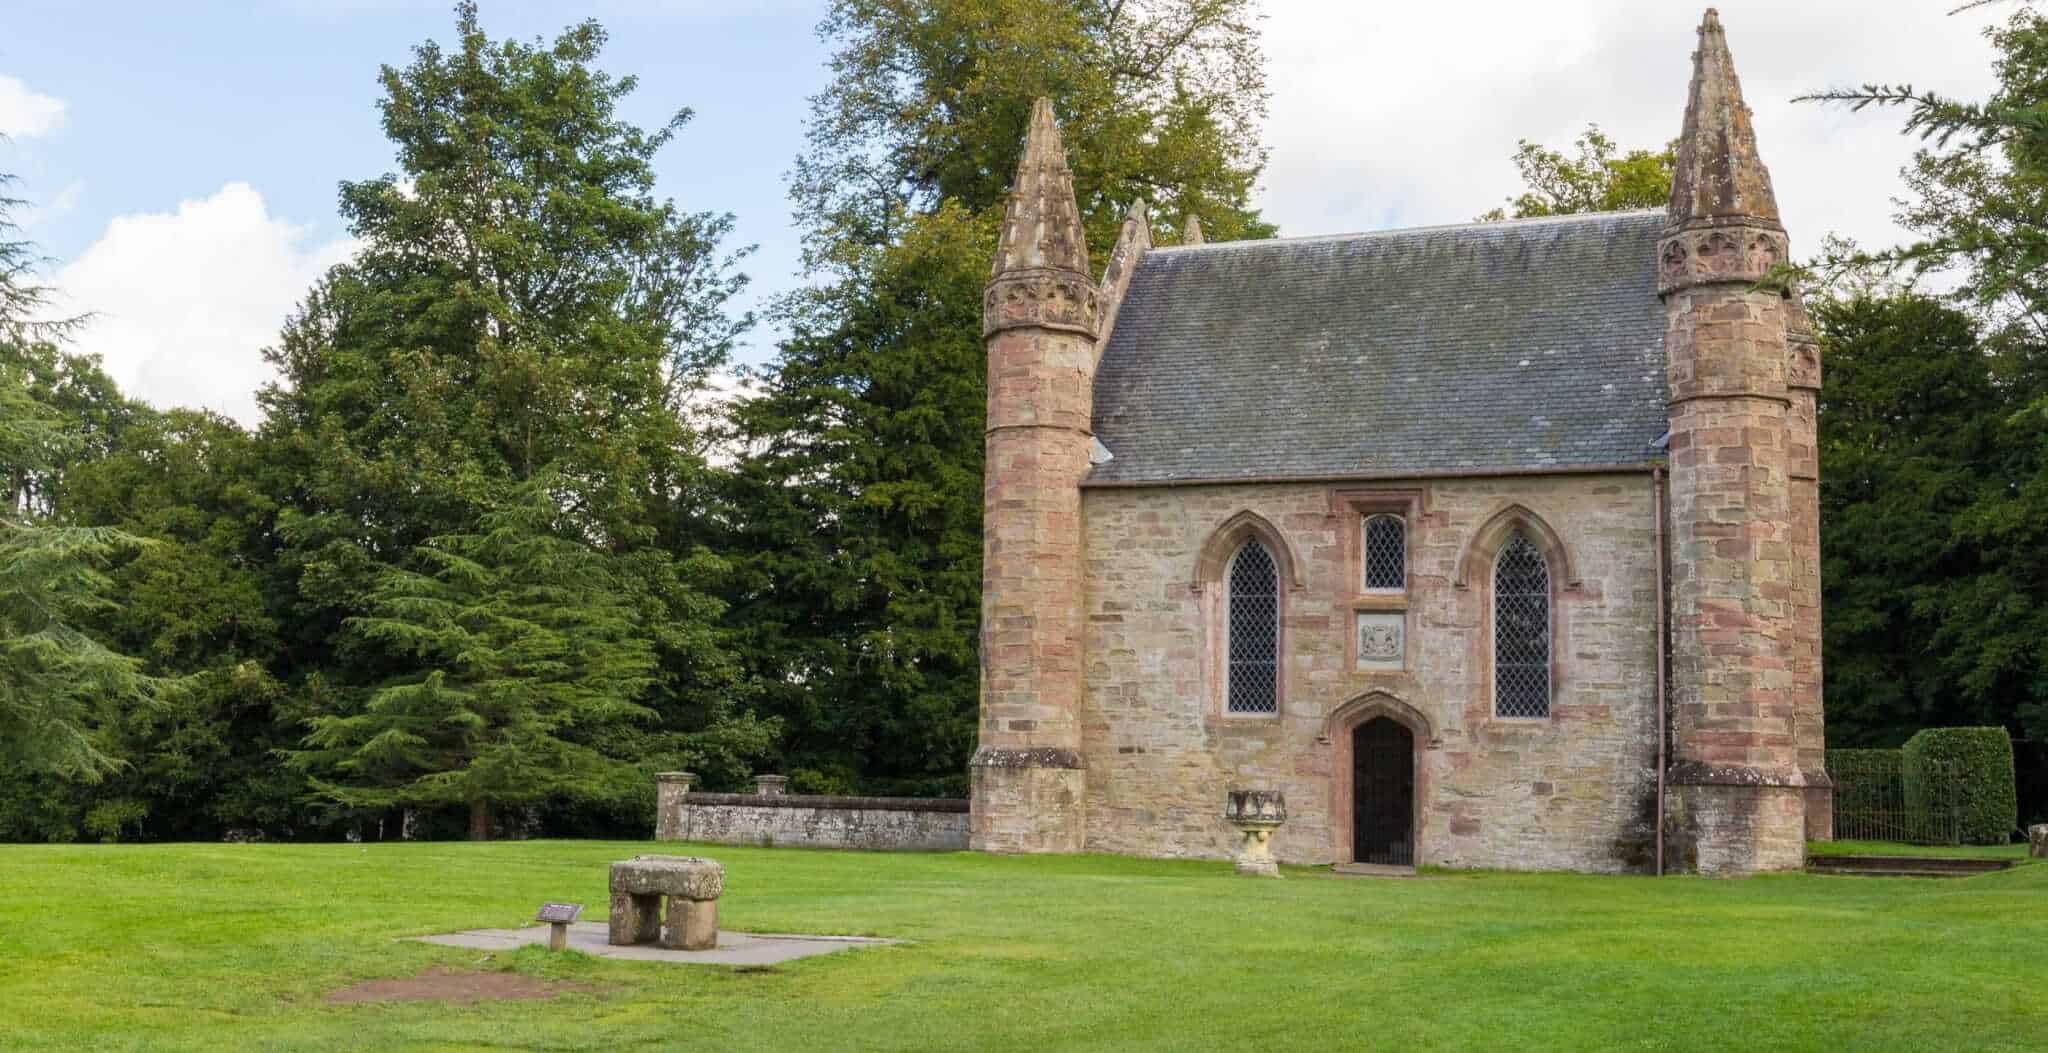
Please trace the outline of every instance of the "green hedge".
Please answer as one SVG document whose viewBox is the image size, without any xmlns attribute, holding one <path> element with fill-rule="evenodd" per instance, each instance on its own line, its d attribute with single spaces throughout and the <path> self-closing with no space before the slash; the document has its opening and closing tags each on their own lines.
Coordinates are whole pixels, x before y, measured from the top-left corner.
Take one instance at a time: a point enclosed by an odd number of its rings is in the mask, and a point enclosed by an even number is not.
<svg viewBox="0 0 2048 1053">
<path fill-rule="evenodd" d="M 1945 807 L 1953 800 L 1960 809 L 1961 840 L 1969 844 L 2005 844 L 2018 823 L 2013 751 L 2007 730 L 1997 727 L 1925 729 L 1917 734 L 1900 750 L 1906 798 L 1912 807 L 1929 809 Z"/>
</svg>

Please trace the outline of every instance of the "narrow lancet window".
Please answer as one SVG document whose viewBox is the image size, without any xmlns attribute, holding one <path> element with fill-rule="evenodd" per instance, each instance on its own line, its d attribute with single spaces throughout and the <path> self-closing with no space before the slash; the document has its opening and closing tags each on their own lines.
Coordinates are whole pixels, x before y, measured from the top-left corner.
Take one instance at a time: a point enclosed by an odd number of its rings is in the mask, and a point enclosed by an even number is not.
<svg viewBox="0 0 2048 1053">
<path fill-rule="evenodd" d="M 1494 683 L 1496 715 L 1501 717 L 1547 718 L 1551 710 L 1551 649 L 1550 571 L 1542 551 L 1519 529 L 1510 538 L 1497 555 L 1493 577 Z"/>
<path fill-rule="evenodd" d="M 1228 613 L 1228 712 L 1236 714 L 1272 714 L 1278 711 L 1279 591 L 1277 565 L 1269 549 L 1257 539 L 1247 540 L 1233 559 L 1229 570 Z"/>
<path fill-rule="evenodd" d="M 1364 554 L 1365 590 L 1377 592 L 1402 591 L 1405 587 L 1406 548 L 1404 520 L 1394 515 L 1375 515 L 1366 519 L 1364 525 Z"/>
</svg>

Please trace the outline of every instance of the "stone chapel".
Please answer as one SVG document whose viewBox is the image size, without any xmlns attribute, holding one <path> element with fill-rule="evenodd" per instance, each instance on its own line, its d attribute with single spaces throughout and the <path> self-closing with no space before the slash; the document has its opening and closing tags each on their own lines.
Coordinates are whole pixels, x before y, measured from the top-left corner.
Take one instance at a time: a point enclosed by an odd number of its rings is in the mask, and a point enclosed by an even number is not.
<svg viewBox="0 0 2048 1053">
<path fill-rule="evenodd" d="M 1060 135 L 1047 99 L 1035 105 L 984 304 L 988 387 L 979 747 L 972 762 L 971 843 L 980 850 L 1227 858 L 1237 840 L 1222 811 L 1232 789 L 1283 792 L 1290 817 L 1271 842 L 1279 860 L 1625 872 L 1670 867 L 1731 875 L 1801 866 L 1807 839 L 1828 837 L 1832 801 L 1823 763 L 1815 401 L 1820 382 L 1817 349 L 1797 297 L 1761 284 L 1789 248 L 1717 13 L 1701 24 L 1669 208 L 1354 234 L 1204 244 L 1192 223 L 1182 245 L 1154 248 L 1143 204 L 1133 207 L 1101 275 L 1092 272 Z"/>
</svg>

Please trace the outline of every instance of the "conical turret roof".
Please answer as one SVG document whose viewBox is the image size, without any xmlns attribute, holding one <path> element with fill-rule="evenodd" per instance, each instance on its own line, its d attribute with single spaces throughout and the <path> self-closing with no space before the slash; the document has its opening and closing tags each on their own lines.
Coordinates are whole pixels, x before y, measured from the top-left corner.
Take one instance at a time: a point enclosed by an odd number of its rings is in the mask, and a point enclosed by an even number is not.
<svg viewBox="0 0 2048 1053">
<path fill-rule="evenodd" d="M 1759 157 L 1750 109 L 1745 103 L 1717 10 L 1709 8 L 1698 31 L 1699 37 L 1684 124 L 1676 155 L 1676 168 L 1668 215 L 1670 226 L 1675 227 L 1745 218 L 1776 224 L 1779 214 L 1768 171 Z"/>
<path fill-rule="evenodd" d="M 1009 271 L 1045 268 L 1089 274 L 1086 242 L 1073 189 L 1073 181 L 1049 98 L 1035 100 L 1017 174 L 1011 189 L 993 271 L 998 277 Z"/>
</svg>

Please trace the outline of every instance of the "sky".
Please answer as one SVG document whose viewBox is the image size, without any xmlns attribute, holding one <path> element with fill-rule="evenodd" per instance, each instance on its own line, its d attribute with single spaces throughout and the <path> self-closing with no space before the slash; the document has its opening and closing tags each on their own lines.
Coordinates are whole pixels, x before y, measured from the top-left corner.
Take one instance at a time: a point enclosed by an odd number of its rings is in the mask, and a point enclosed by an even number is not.
<svg viewBox="0 0 2048 1053">
<path fill-rule="evenodd" d="M 241 0 L 231 3 L 101 0 L 87 17 L 76 0 L 7 0 L 0 35 L 0 168 L 17 175 L 18 220 L 52 262 L 44 272 L 67 310 L 94 314 L 75 348 L 98 354 L 125 391 L 160 405 L 203 406 L 254 423 L 254 390 L 272 376 L 260 355 L 314 279 L 353 247 L 335 207 L 338 180 L 373 178 L 395 168 L 376 113 L 378 67 L 404 63 L 419 40 L 452 40 L 452 3 L 408 0 Z M 1655 146 L 1677 135 L 1702 5 L 1686 0 L 1470 0 L 1452 5 L 1373 0 L 1267 0 L 1262 27 L 1272 94 L 1264 140 L 1272 154 L 1256 202 L 1287 236 L 1465 222 L 1521 189 L 1509 158 L 1520 138 L 1564 147 L 1591 121 L 1625 146 Z M 596 17 L 612 34 L 601 65 L 641 80 L 623 115 L 647 127 L 688 106 L 696 117 L 657 160 L 658 192 L 687 209 L 733 212 L 733 246 L 753 245 L 744 307 L 757 307 L 802 280 L 784 178 L 802 147 L 807 98 L 824 85 L 826 50 L 814 34 L 824 0 L 482 0 L 482 21 L 492 36 L 550 37 L 574 19 Z M 1988 91 L 1990 51 L 1980 35 L 1999 8 L 1948 16 L 1957 0 L 1722 0 L 1719 7 L 1795 253 L 1836 232 L 1875 247 L 1896 242 L 1897 171 L 1917 144 L 1899 135 L 1899 114 L 1791 103 L 1800 92 L 1895 80 L 1971 98 Z M 737 353 L 743 363 L 771 360 L 775 332 L 764 326 Z"/>
</svg>

